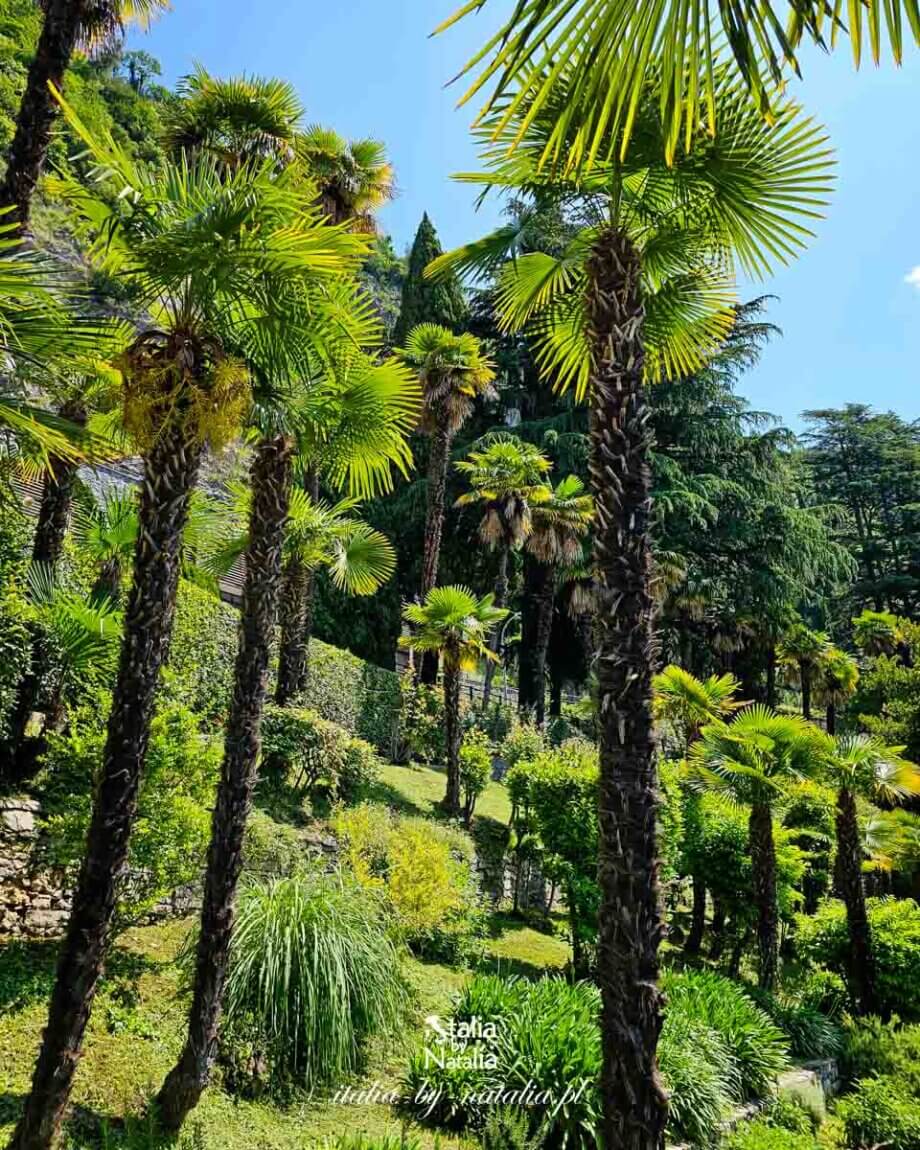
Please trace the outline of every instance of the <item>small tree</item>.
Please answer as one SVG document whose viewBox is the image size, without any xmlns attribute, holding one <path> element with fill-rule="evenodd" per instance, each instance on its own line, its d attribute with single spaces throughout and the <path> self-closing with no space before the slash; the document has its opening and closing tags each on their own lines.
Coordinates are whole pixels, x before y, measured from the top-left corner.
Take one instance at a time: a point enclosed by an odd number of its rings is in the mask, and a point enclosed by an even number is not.
<svg viewBox="0 0 920 1150">
<path fill-rule="evenodd" d="M 780 643 L 778 653 L 782 664 L 791 680 L 800 687 L 802 702 L 802 713 L 805 720 L 811 720 L 811 704 L 812 686 L 828 647 L 828 636 L 823 632 L 814 631 L 799 621 L 791 627 Z"/>
<path fill-rule="evenodd" d="M 491 629 L 508 615 L 507 610 L 493 606 L 493 595 L 487 595 L 478 599 L 467 587 L 449 586 L 430 590 L 423 604 L 410 604 L 403 609 L 403 618 L 416 630 L 400 640 L 400 644 L 420 653 L 431 652 L 440 654 L 443 660 L 443 686 L 447 751 L 447 782 L 444 804 L 446 812 L 456 816 L 460 810 L 460 676 L 461 670 L 474 667 L 479 658 L 495 659 L 488 645 Z"/>
<path fill-rule="evenodd" d="M 835 735 L 838 709 L 844 705 L 855 693 L 859 679 L 859 670 L 856 662 L 850 655 L 836 647 L 830 646 L 825 651 L 819 661 L 817 679 L 814 685 L 817 701 L 826 707 L 826 727 L 828 734 Z"/>
<path fill-rule="evenodd" d="M 463 795 L 463 815 L 465 824 L 469 827 L 474 812 L 477 799 L 485 791 L 491 777 L 492 761 L 492 745 L 486 733 L 478 728 L 473 728 L 464 735 L 460 750 L 460 778 Z"/>
<path fill-rule="evenodd" d="M 874 965 L 862 874 L 863 854 L 863 839 L 859 828 L 857 799 L 882 800 L 888 805 L 920 794 L 920 769 L 901 757 L 904 747 L 890 747 L 874 737 L 860 734 L 829 739 L 825 761 L 830 782 L 837 787 L 837 806 L 836 821 L 839 883 L 846 907 L 850 942 L 850 968 L 853 994 L 861 1014 L 873 1013 L 878 1010 Z"/>
<path fill-rule="evenodd" d="M 464 294 L 456 277 L 450 277 L 436 283 L 426 279 L 424 273 L 428 265 L 443 254 L 437 233 L 426 212 L 420 223 L 410 251 L 407 273 L 403 284 L 400 314 L 393 333 L 393 341 L 396 346 L 403 346 L 408 339 L 410 332 L 419 324 L 437 324 L 451 331 L 457 332 L 463 329 L 468 310 Z"/>
</svg>

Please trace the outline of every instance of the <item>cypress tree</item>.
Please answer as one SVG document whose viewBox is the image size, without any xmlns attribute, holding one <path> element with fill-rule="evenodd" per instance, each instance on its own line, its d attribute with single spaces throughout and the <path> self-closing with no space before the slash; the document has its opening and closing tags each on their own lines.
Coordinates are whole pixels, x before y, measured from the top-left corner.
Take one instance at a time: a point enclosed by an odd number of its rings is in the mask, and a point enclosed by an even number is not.
<svg viewBox="0 0 920 1150">
<path fill-rule="evenodd" d="M 403 284 L 400 315 L 393 333 L 393 344 L 398 347 L 404 346 L 409 333 L 417 324 L 425 322 L 439 324 L 457 333 L 464 330 L 468 308 L 459 282 L 454 275 L 435 282 L 424 279 L 424 271 L 428 264 L 443 253 L 434 225 L 425 212 L 418 228 L 410 254 L 407 274 Z"/>
</svg>

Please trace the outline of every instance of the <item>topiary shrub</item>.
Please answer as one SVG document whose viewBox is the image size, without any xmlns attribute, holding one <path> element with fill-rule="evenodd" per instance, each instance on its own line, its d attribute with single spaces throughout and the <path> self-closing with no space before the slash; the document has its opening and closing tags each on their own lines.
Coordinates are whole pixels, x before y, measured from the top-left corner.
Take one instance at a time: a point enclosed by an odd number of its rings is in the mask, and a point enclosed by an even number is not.
<svg viewBox="0 0 920 1150">
<path fill-rule="evenodd" d="M 920 1150 L 920 1108 L 916 1095 L 903 1080 L 891 1077 L 866 1078 L 858 1083 L 853 1093 L 840 1100 L 835 1113 L 843 1123 L 846 1147 L 883 1147 L 887 1150 Z"/>
<path fill-rule="evenodd" d="M 920 1018 L 920 906 L 913 899 L 868 899 L 867 907 L 876 971 L 876 988 L 880 1009 L 885 1013 L 895 1013 L 905 1019 Z M 850 944 L 845 908 L 842 902 L 834 900 L 822 904 L 815 916 L 798 916 L 796 942 L 799 954 L 808 962 L 833 970 L 844 978 L 848 977 Z"/>
<path fill-rule="evenodd" d="M 359 1068 L 365 1041 L 374 1034 L 395 1032 L 408 1002 L 408 992 L 401 973 L 400 949 L 391 936 L 389 915 L 381 897 L 346 875 L 304 872 L 292 877 L 252 883 L 242 888 L 232 940 L 225 1006 L 228 1039 L 222 1050 L 222 1060 L 238 1081 L 257 1072 L 276 1089 L 286 1081 L 309 1087 L 338 1080 Z"/>
</svg>

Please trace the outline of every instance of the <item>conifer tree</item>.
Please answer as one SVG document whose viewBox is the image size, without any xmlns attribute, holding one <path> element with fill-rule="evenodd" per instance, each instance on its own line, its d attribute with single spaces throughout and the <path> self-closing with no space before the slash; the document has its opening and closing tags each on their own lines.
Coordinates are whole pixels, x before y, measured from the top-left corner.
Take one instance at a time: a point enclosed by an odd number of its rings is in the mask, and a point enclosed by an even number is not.
<svg viewBox="0 0 920 1150">
<path fill-rule="evenodd" d="M 424 279 L 425 268 L 443 252 L 436 230 L 426 212 L 420 223 L 410 253 L 407 275 L 403 285 L 400 315 L 393 333 L 393 346 L 403 347 L 412 329 L 420 323 L 438 324 L 458 334 L 463 330 L 468 308 L 458 280 L 454 275 L 433 281 Z"/>
</svg>

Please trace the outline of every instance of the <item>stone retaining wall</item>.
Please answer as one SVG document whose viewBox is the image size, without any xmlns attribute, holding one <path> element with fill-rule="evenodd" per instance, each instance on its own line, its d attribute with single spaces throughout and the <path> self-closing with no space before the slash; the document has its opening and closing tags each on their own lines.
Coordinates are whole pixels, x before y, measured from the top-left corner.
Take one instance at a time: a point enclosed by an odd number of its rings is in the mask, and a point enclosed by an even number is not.
<svg viewBox="0 0 920 1150">
<path fill-rule="evenodd" d="M 48 938 L 60 934 L 67 920 L 70 908 L 70 897 L 64 886 L 62 873 L 41 865 L 35 858 L 37 844 L 39 804 L 34 800 L 23 798 L 0 799 L 0 937 Z"/>
</svg>

